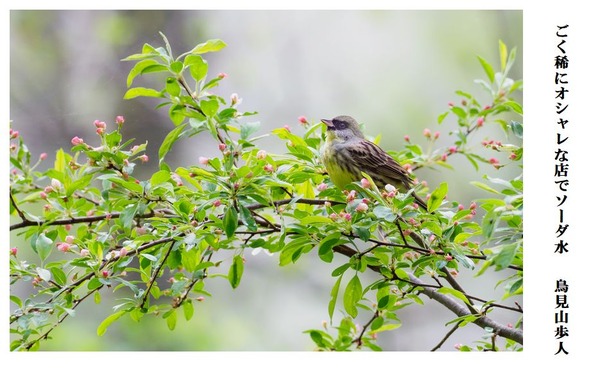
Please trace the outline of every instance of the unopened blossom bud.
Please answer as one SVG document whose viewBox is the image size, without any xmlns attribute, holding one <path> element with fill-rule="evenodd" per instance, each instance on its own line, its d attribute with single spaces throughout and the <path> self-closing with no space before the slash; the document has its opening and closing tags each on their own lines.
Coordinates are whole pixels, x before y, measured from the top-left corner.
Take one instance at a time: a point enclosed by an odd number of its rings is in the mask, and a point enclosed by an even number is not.
<svg viewBox="0 0 600 390">
<path fill-rule="evenodd" d="M 303 125 L 309 124 L 308 123 L 308 121 L 306 117 L 304 116 L 299 116 L 298 118 L 298 122 Z"/>
<path fill-rule="evenodd" d="M 209 163 L 209 158 L 201 156 L 200 158 L 199 156 L 199 163 L 203 165 L 208 165 Z"/>
<path fill-rule="evenodd" d="M 52 188 L 58 191 L 62 189 L 62 183 L 58 180 L 53 178 L 52 180 L 51 178 L 51 184 Z"/>
<path fill-rule="evenodd" d="M 10 253 L 11 255 L 16 256 L 18 251 L 18 248 L 16 247 L 14 247 L 10 249 Z"/>
<path fill-rule="evenodd" d="M 410 137 L 408 135 L 404 135 L 404 138 L 405 142 L 410 142 Z"/>
<path fill-rule="evenodd" d="M 483 126 L 484 122 L 484 118 L 483 117 L 479 117 L 477 120 L 477 127 L 479 127 Z"/>
<path fill-rule="evenodd" d="M 115 121 L 115 122 L 118 126 L 122 126 L 125 121 L 124 117 L 122 116 L 116 116 Z"/>
<path fill-rule="evenodd" d="M 46 192 L 40 192 L 40 197 L 45 200 L 46 198 L 47 200 L 47 196 Z"/>
<path fill-rule="evenodd" d="M 17 131 L 12 131 L 12 128 L 11 131 L 10 138 L 13 139 L 18 137 L 19 136 L 19 132 Z"/>
<path fill-rule="evenodd" d="M 44 189 L 44 191 L 45 193 L 49 193 L 54 191 L 54 188 L 51 186 L 47 186 Z"/>
<path fill-rule="evenodd" d="M 266 164 L 263 168 L 265 171 L 270 173 L 274 171 L 274 169 L 273 165 L 270 164 Z"/>
<path fill-rule="evenodd" d="M 94 122 L 94 126 L 97 128 L 106 129 L 106 123 L 102 121 L 98 120 L 95 120 Z"/>
<path fill-rule="evenodd" d="M 39 160 L 45 160 L 47 157 L 48 156 L 47 153 L 43 152 L 45 153 L 41 153 L 39 158 L 41 159 Z"/>
<path fill-rule="evenodd" d="M 471 210 L 476 209 L 477 207 L 477 206 L 476 202 L 472 202 L 469 207 Z"/>
<path fill-rule="evenodd" d="M 218 146 L 218 149 L 222 152 L 226 150 L 227 146 L 226 144 L 222 143 L 221 142 Z"/>
<path fill-rule="evenodd" d="M 257 159 L 261 160 L 266 158 L 267 156 L 267 152 L 264 150 L 259 150 L 256 155 Z"/>
<path fill-rule="evenodd" d="M 333 220 L 334 221 L 338 219 L 339 219 L 340 216 L 336 213 L 331 213 L 329 216 L 329 218 Z"/>
<path fill-rule="evenodd" d="M 497 165 L 499 164 L 499 160 L 495 158 L 490 158 L 489 161 L 489 163 L 493 165 Z"/>
<path fill-rule="evenodd" d="M 431 130 L 427 128 L 426 127 L 423 131 L 423 135 L 427 138 L 430 138 L 431 136 Z"/>
<path fill-rule="evenodd" d="M 80 256 L 85 257 L 89 256 L 90 253 L 88 249 L 81 249 L 80 254 Z"/>
<path fill-rule="evenodd" d="M 241 103 L 243 99 L 239 97 L 237 93 L 232 93 L 230 97 L 232 107 L 233 106 L 235 106 Z"/>
<path fill-rule="evenodd" d="M 331 207 L 331 202 L 327 201 L 326 201 L 322 204 L 326 207 Z"/>
<path fill-rule="evenodd" d="M 326 190 L 328 187 L 329 186 L 325 183 L 321 183 L 317 186 L 317 190 L 321 192 L 322 191 Z"/>
<path fill-rule="evenodd" d="M 69 235 L 65 237 L 65 242 L 69 244 L 73 244 L 75 237 L 70 235 Z"/>
<path fill-rule="evenodd" d="M 440 133 L 441 132 L 437 131 L 433 134 L 434 139 L 438 139 L 440 137 Z"/>
<path fill-rule="evenodd" d="M 351 190 L 348 194 L 346 199 L 348 203 L 349 202 L 353 201 L 356 197 L 357 194 L 355 190 Z"/>
<path fill-rule="evenodd" d="M 123 257 L 127 256 L 128 252 L 127 248 L 125 247 L 124 247 L 120 249 L 119 253 L 119 257 Z"/>
<path fill-rule="evenodd" d="M 72 138 L 71 143 L 76 146 L 77 145 L 83 144 L 83 142 L 84 142 L 82 138 L 76 136 Z"/>
<path fill-rule="evenodd" d="M 345 212 L 344 217 L 347 221 L 350 221 L 352 217 L 350 214 L 346 213 Z"/>
<path fill-rule="evenodd" d="M 144 154 L 139 157 L 143 164 L 144 163 L 145 163 L 149 161 L 149 157 L 145 154 Z"/>
<path fill-rule="evenodd" d="M 440 160 L 442 161 L 446 161 L 448 156 L 446 153 L 444 153 L 440 156 Z"/>
<path fill-rule="evenodd" d="M 96 129 L 96 133 L 99 135 L 100 135 L 104 134 L 104 130 L 106 129 L 99 127 Z"/>
<path fill-rule="evenodd" d="M 451 107 L 455 106 L 454 105 L 454 103 L 452 102 L 448 102 L 448 106 Z"/>
<path fill-rule="evenodd" d="M 450 146 L 448 150 L 450 154 L 453 154 L 457 152 L 457 146 Z"/>
<path fill-rule="evenodd" d="M 364 178 L 362 178 L 361 181 L 361 187 L 367 189 L 371 187 L 371 184 L 368 179 Z"/>
<path fill-rule="evenodd" d="M 517 158 L 517 156 L 514 152 L 510 154 L 509 159 L 514 160 L 518 159 Z"/>
<path fill-rule="evenodd" d="M 458 210 L 459 211 L 465 210 L 464 209 L 464 205 L 460 204 L 459 204 L 457 208 Z"/>
<path fill-rule="evenodd" d="M 448 254 L 445 255 L 445 260 L 448 261 L 452 261 L 453 258 L 452 255 Z"/>
<path fill-rule="evenodd" d="M 60 242 L 62 243 L 57 244 L 57 249 L 60 251 L 64 252 L 68 252 L 71 248 L 71 244 L 64 242 Z"/>
<path fill-rule="evenodd" d="M 102 276 L 103 278 L 107 278 L 109 275 L 109 271 L 107 270 L 103 270 L 102 272 Z"/>
<path fill-rule="evenodd" d="M 366 212 L 368 209 L 368 205 L 366 203 L 362 202 L 357 205 L 356 210 L 358 212 Z"/>
<path fill-rule="evenodd" d="M 218 73 L 217 77 L 221 79 L 223 79 L 227 77 L 228 77 L 227 73 L 221 72 L 219 73 Z"/>
</svg>

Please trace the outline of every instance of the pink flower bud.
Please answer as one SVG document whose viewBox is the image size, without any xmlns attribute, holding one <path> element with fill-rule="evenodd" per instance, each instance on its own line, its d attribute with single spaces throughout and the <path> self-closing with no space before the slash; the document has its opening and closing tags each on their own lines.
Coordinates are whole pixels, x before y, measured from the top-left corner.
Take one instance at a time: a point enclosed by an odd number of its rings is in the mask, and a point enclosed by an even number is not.
<svg viewBox="0 0 600 390">
<path fill-rule="evenodd" d="M 487 106 L 484 106 L 483 110 L 487 110 L 491 109 L 491 106 L 489 105 L 485 105 Z"/>
<path fill-rule="evenodd" d="M 18 251 L 18 248 L 16 247 L 14 247 L 10 249 L 10 253 L 11 255 L 16 256 Z"/>
<path fill-rule="evenodd" d="M 322 191 L 326 190 L 328 187 L 329 186 L 325 183 L 321 183 L 317 186 L 317 190 L 321 192 Z"/>
<path fill-rule="evenodd" d="M 124 124 L 125 120 L 123 116 L 116 116 L 115 121 L 115 122 L 118 126 L 122 126 Z"/>
<path fill-rule="evenodd" d="M 427 128 L 426 127 L 423 131 L 423 135 L 427 138 L 430 138 L 431 136 L 431 130 Z"/>
<path fill-rule="evenodd" d="M 47 200 L 47 194 L 44 192 L 40 192 L 40 197 L 45 200 L 46 198 Z"/>
<path fill-rule="evenodd" d="M 362 178 L 361 181 L 361 187 L 367 189 L 371 187 L 371 184 L 368 179 L 364 178 Z"/>
<path fill-rule="evenodd" d="M 72 225 L 70 224 L 66 224 L 65 226 L 65 230 L 70 231 L 72 227 Z"/>
<path fill-rule="evenodd" d="M 57 248 L 58 250 L 63 252 L 67 252 L 71 249 L 71 245 L 70 244 L 65 242 L 60 242 L 62 243 L 57 244 Z"/>
<path fill-rule="evenodd" d="M 350 214 L 346 213 L 345 212 L 344 217 L 347 221 L 351 221 L 352 217 Z"/>
<path fill-rule="evenodd" d="M 265 171 L 270 173 L 274 171 L 274 169 L 273 165 L 270 164 L 266 164 L 263 168 Z"/>
<path fill-rule="evenodd" d="M 99 135 L 100 135 L 104 134 L 104 130 L 106 129 L 99 127 L 96 129 L 96 133 Z"/>
<path fill-rule="evenodd" d="M 448 261 L 452 261 L 453 258 L 452 255 L 448 254 L 445 255 L 445 260 Z"/>
<path fill-rule="evenodd" d="M 495 158 L 490 158 L 489 161 L 490 164 L 495 165 L 499 164 L 499 160 Z"/>
<path fill-rule="evenodd" d="M 97 128 L 105 129 L 106 127 L 106 123 L 102 121 L 98 120 L 95 120 L 94 122 L 94 126 Z"/>
<path fill-rule="evenodd" d="M 410 142 L 410 137 L 408 135 L 404 135 L 404 138 L 405 142 Z"/>
<path fill-rule="evenodd" d="M 457 152 L 457 146 L 450 146 L 448 150 L 450 154 L 453 154 Z"/>
<path fill-rule="evenodd" d="M 201 156 L 200 158 L 199 156 L 199 163 L 203 165 L 208 165 L 209 163 L 209 158 Z"/>
<path fill-rule="evenodd" d="M 126 247 L 122 247 L 119 252 L 119 257 L 123 257 L 127 256 L 128 252 L 127 248 Z"/>
<path fill-rule="evenodd" d="M 440 158 L 442 162 L 443 161 L 446 161 L 448 156 L 446 153 L 443 153 Z"/>
<path fill-rule="evenodd" d="M 339 219 L 339 215 L 336 213 L 331 213 L 329 216 L 329 218 L 333 220 L 334 221 L 338 219 Z"/>
<path fill-rule="evenodd" d="M 197 301 L 202 302 L 206 299 L 204 298 L 206 297 L 200 296 L 196 298 Z"/>
<path fill-rule="evenodd" d="M 45 194 L 46 193 L 49 193 L 53 191 L 54 189 L 54 188 L 50 186 L 46 186 L 44 189 Z"/>
<path fill-rule="evenodd" d="M 102 272 L 102 276 L 103 278 L 107 278 L 109 275 L 109 274 L 108 270 L 103 270 Z"/>
<path fill-rule="evenodd" d="M 13 139 L 18 137 L 19 136 L 19 132 L 17 131 L 12 131 L 12 130 L 11 128 L 11 133 L 10 138 Z"/>
<path fill-rule="evenodd" d="M 477 206 L 476 202 L 472 202 L 469 207 L 472 211 L 473 210 L 477 208 Z"/>
<path fill-rule="evenodd" d="M 327 201 L 325 201 L 323 205 L 326 207 L 331 207 L 331 202 Z"/>
<path fill-rule="evenodd" d="M 232 107 L 233 106 L 235 106 L 241 103 L 243 99 L 239 97 L 237 93 L 232 93 L 230 97 Z"/>
<path fill-rule="evenodd" d="M 298 122 L 303 125 L 309 124 L 308 123 L 308 121 L 306 117 L 304 116 L 299 116 L 298 118 Z"/>
<path fill-rule="evenodd" d="M 454 345 L 454 347 L 456 350 L 460 350 L 462 346 L 462 344 L 458 343 Z"/>
<path fill-rule="evenodd" d="M 261 160 L 266 158 L 267 154 L 268 153 L 264 150 L 259 150 L 256 155 L 257 159 Z"/>
<path fill-rule="evenodd" d="M 438 139 L 440 137 L 440 133 L 441 132 L 437 131 L 433 134 L 434 139 Z"/>
<path fill-rule="evenodd" d="M 451 107 L 455 106 L 454 105 L 454 103 L 452 102 L 448 102 L 448 106 Z"/>
<path fill-rule="evenodd" d="M 223 79 L 227 77 L 228 77 L 227 73 L 221 72 L 219 73 L 218 73 L 217 77 L 221 79 Z"/>
<path fill-rule="evenodd" d="M 88 249 L 81 249 L 80 254 L 80 256 L 85 257 L 89 256 L 90 253 Z"/>
<path fill-rule="evenodd" d="M 45 153 L 41 153 L 39 158 L 41 159 L 39 160 L 45 160 L 47 157 L 48 156 L 47 153 L 43 152 Z"/>
<path fill-rule="evenodd" d="M 459 204 L 457 208 L 458 210 L 459 211 L 465 210 L 464 209 L 464 205 L 460 204 Z"/>
<path fill-rule="evenodd" d="M 358 212 L 366 212 L 368 209 L 368 205 L 366 203 L 362 202 L 357 205 L 356 210 Z"/>
<path fill-rule="evenodd" d="M 484 122 L 484 118 L 483 117 L 479 117 L 477 120 L 477 127 L 479 127 L 483 126 Z"/>
<path fill-rule="evenodd" d="M 517 156 L 514 152 L 510 154 L 509 159 L 514 160 L 518 159 L 517 158 Z"/>
<path fill-rule="evenodd" d="M 71 143 L 76 146 L 77 145 L 83 144 L 83 139 L 76 136 L 72 138 Z"/>
<path fill-rule="evenodd" d="M 289 125 L 288 126 L 287 124 L 282 127 L 287 130 L 289 133 L 291 131 Z"/>
<path fill-rule="evenodd" d="M 149 157 L 145 154 L 144 154 L 139 157 L 143 164 L 144 163 L 145 163 L 149 161 Z"/>
<path fill-rule="evenodd" d="M 52 180 L 51 178 L 51 186 L 54 190 L 59 191 L 62 189 L 62 183 L 58 180 L 53 178 Z"/>
<path fill-rule="evenodd" d="M 222 205 L 222 202 L 218 199 L 213 202 L 213 207 L 218 207 Z"/>
<path fill-rule="evenodd" d="M 349 202 L 353 201 L 356 197 L 357 194 L 355 190 L 351 190 L 348 194 L 346 199 L 348 203 Z"/>
<path fill-rule="evenodd" d="M 73 244 L 75 237 L 70 235 L 69 235 L 65 237 L 65 242 L 69 244 Z"/>
</svg>

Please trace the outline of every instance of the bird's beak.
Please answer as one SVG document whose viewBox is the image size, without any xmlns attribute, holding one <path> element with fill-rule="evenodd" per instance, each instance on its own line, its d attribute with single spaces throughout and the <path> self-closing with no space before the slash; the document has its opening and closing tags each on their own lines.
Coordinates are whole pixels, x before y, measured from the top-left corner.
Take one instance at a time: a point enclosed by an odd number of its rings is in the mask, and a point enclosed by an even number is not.
<svg viewBox="0 0 600 390">
<path fill-rule="evenodd" d="M 336 127 L 334 125 L 332 121 L 333 120 L 321 119 L 321 122 L 325 124 L 326 125 L 328 129 L 332 129 Z"/>
</svg>

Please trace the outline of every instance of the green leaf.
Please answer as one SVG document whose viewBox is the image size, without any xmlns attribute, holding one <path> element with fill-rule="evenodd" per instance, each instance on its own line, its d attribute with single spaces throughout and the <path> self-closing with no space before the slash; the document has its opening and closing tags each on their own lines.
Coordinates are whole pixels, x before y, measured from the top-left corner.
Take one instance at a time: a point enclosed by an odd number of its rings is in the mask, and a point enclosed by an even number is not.
<svg viewBox="0 0 600 390">
<path fill-rule="evenodd" d="M 254 217 L 248 208 L 240 204 L 239 206 L 238 204 L 239 210 L 239 214 L 244 225 L 248 227 L 248 230 L 253 231 L 257 231 L 258 227 L 254 218 Z"/>
<path fill-rule="evenodd" d="M 166 80 L 166 92 L 172 96 L 179 96 L 181 91 L 181 88 L 176 78 L 172 77 L 168 77 Z"/>
<path fill-rule="evenodd" d="M 52 249 L 53 244 L 53 240 L 49 238 L 42 232 L 37 238 L 35 244 L 35 248 L 36 252 L 42 261 L 46 259 L 49 255 Z"/>
<path fill-rule="evenodd" d="M 125 311 L 119 311 L 113 314 L 112 314 L 105 319 L 101 322 L 97 329 L 97 334 L 98 336 L 102 336 L 110 325 L 121 317 L 127 312 Z"/>
<path fill-rule="evenodd" d="M 389 222 L 394 222 L 397 216 L 396 215 L 389 207 L 378 205 L 373 210 L 373 212 L 378 219 L 382 219 Z"/>
<path fill-rule="evenodd" d="M 163 96 L 163 93 L 159 91 L 153 89 L 140 87 L 135 87 L 137 88 L 132 88 L 127 91 L 124 96 L 123 99 L 127 100 L 139 97 L 152 97 L 159 98 Z"/>
<path fill-rule="evenodd" d="M 341 232 L 334 232 L 326 237 L 320 242 L 318 252 L 319 257 L 324 261 L 330 263 L 333 259 L 334 256 L 333 247 L 340 244 Z"/>
<path fill-rule="evenodd" d="M 50 271 L 54 280 L 59 286 L 63 286 L 67 282 L 67 278 L 65 273 L 61 268 L 57 267 L 52 267 L 51 266 Z"/>
<path fill-rule="evenodd" d="M 168 68 L 164 65 L 159 64 L 156 60 L 152 59 L 145 59 L 135 64 L 129 73 L 127 79 L 127 87 L 129 88 L 137 76 L 146 73 L 155 72 L 168 71 Z"/>
<path fill-rule="evenodd" d="M 450 294 L 460 299 L 464 302 L 468 304 L 470 304 L 468 298 L 461 292 L 457 290 L 445 286 L 440 288 L 436 291 L 442 294 Z"/>
<path fill-rule="evenodd" d="M 219 105 L 218 101 L 214 99 L 209 99 L 211 100 L 202 100 L 200 103 L 201 110 L 203 111 L 204 115 L 208 117 L 212 117 L 217 113 L 219 106 Z"/>
<path fill-rule="evenodd" d="M 223 224 L 225 232 L 228 238 L 233 237 L 238 226 L 238 214 L 236 210 L 233 206 L 229 206 L 226 211 L 223 220 Z"/>
<path fill-rule="evenodd" d="M 194 80 L 198 82 L 202 80 L 206 77 L 208 70 L 208 65 L 204 59 L 199 55 L 195 55 L 189 54 L 191 55 L 186 56 L 184 60 L 184 65 L 189 67 L 190 74 L 194 79 Z"/>
<path fill-rule="evenodd" d="M 192 318 L 194 313 L 194 309 L 192 301 L 189 299 L 188 299 L 184 301 L 183 306 L 184 316 L 187 321 L 188 321 Z"/>
<path fill-rule="evenodd" d="M 523 110 L 520 104 L 514 101 L 510 100 L 503 103 L 502 105 L 508 107 L 513 111 L 521 115 L 523 115 Z"/>
<path fill-rule="evenodd" d="M 163 315 L 163 319 L 165 317 L 168 328 L 172 331 L 175 329 L 177 321 L 177 314 L 176 310 L 172 309 L 174 310 L 170 310 Z"/>
<path fill-rule="evenodd" d="M 485 191 L 500 195 L 501 193 L 484 183 L 472 181 L 470 184 Z"/>
<path fill-rule="evenodd" d="M 436 210 L 442 203 L 446 195 L 448 190 L 448 186 L 446 182 L 442 182 L 438 188 L 432 192 L 430 197 L 427 203 L 427 209 L 431 212 Z"/>
<path fill-rule="evenodd" d="M 482 57 L 478 56 L 477 57 L 491 83 L 493 83 L 495 79 L 495 73 L 492 66 L 484 59 Z"/>
<path fill-rule="evenodd" d="M 338 296 L 342 278 L 344 276 L 340 276 L 335 283 L 330 294 L 331 298 L 328 305 L 328 312 L 330 320 L 331 321 L 332 321 L 335 308 Z"/>
<path fill-rule="evenodd" d="M 299 220 L 299 223 L 304 226 L 308 226 L 314 224 L 330 224 L 333 222 L 330 217 L 325 216 L 316 215 L 312 216 L 308 216 L 303 218 Z"/>
<path fill-rule="evenodd" d="M 518 251 L 519 247 L 518 243 L 508 244 L 503 246 L 499 253 L 489 257 L 489 261 L 490 260 L 496 265 L 497 269 L 504 269 L 509 266 L 515 257 Z"/>
<path fill-rule="evenodd" d="M 239 255 L 235 255 L 233 259 L 232 265 L 230 267 L 228 275 L 228 279 L 231 285 L 234 289 L 238 287 L 241 281 L 242 276 L 244 269 L 244 265 L 243 258 Z"/>
<path fill-rule="evenodd" d="M 506 68 L 507 58 L 507 48 L 503 41 L 499 39 L 499 53 L 500 57 L 501 71 L 504 72 Z"/>
<path fill-rule="evenodd" d="M 362 286 L 358 275 L 355 275 L 349 282 L 344 293 L 343 301 L 344 305 L 344 308 L 348 314 L 354 318 L 358 315 L 357 305 L 362 297 Z"/>
<path fill-rule="evenodd" d="M 39 267 L 37 267 L 36 270 L 38 276 L 43 280 L 47 282 L 51 280 L 52 275 L 50 271 L 46 269 Z"/>
<path fill-rule="evenodd" d="M 249 137 L 260 129 L 260 122 L 250 122 L 248 123 L 242 124 L 240 130 L 240 138 L 246 141 Z"/>
<path fill-rule="evenodd" d="M 186 124 L 181 124 L 173 129 L 165 138 L 159 149 L 158 155 L 159 157 L 159 165 L 163 161 L 165 156 L 171 149 L 174 143 L 180 138 L 182 133 L 186 127 Z"/>
<path fill-rule="evenodd" d="M 209 52 L 213 52 L 222 50 L 223 48 L 227 46 L 226 43 L 219 39 L 212 39 L 198 45 L 193 49 L 192 48 L 191 54 L 201 54 Z"/>
<path fill-rule="evenodd" d="M 170 69 L 173 73 L 178 74 L 183 70 L 184 64 L 180 61 L 175 61 L 170 64 Z"/>
</svg>

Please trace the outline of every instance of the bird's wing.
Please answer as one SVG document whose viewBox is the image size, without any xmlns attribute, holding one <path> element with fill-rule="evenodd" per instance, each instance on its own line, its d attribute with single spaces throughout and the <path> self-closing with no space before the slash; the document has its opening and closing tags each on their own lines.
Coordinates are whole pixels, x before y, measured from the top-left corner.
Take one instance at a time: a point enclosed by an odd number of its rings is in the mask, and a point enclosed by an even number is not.
<svg viewBox="0 0 600 390">
<path fill-rule="evenodd" d="M 382 184 L 391 184 L 395 186 L 402 185 L 405 191 L 412 187 L 412 181 L 407 171 L 402 167 L 389 155 L 385 151 L 375 144 L 367 140 L 363 140 L 352 145 L 348 145 L 346 149 L 354 163 L 361 170 L 373 177 L 378 177 L 388 182 Z"/>
</svg>

